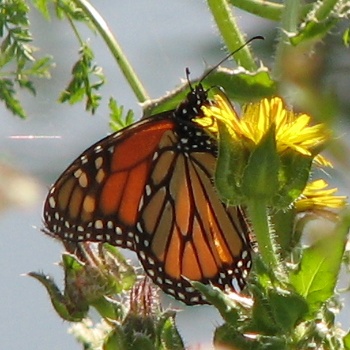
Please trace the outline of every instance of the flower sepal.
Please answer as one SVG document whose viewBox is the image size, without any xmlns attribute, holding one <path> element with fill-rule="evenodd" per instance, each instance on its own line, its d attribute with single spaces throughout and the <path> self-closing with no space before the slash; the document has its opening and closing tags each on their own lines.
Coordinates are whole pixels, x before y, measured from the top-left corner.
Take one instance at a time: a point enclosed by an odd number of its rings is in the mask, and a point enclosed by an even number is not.
<svg viewBox="0 0 350 350">
<path fill-rule="evenodd" d="M 243 144 L 232 139 L 232 135 L 224 122 L 218 120 L 217 123 L 220 136 L 219 143 L 219 156 L 216 163 L 215 180 L 215 184 L 219 194 L 224 201 L 228 201 L 232 205 L 240 205 L 244 199 L 241 186 L 248 155 L 244 148 Z"/>
<path fill-rule="evenodd" d="M 310 176 L 310 173 L 313 162 L 313 156 L 302 155 L 291 151 L 285 151 L 280 157 L 280 167 L 278 175 L 279 183 L 279 187 L 278 191 L 273 199 L 273 207 L 277 209 L 287 209 L 301 195 L 307 184 Z"/>
<path fill-rule="evenodd" d="M 242 192 L 245 198 L 245 202 L 249 202 L 252 200 L 261 200 L 268 204 L 273 204 L 276 193 L 278 193 L 280 187 L 279 180 L 279 172 L 281 163 L 277 151 L 275 139 L 275 125 L 273 124 L 263 137 L 261 141 L 252 151 L 248 159 L 247 165 L 244 171 L 242 182 Z"/>
</svg>

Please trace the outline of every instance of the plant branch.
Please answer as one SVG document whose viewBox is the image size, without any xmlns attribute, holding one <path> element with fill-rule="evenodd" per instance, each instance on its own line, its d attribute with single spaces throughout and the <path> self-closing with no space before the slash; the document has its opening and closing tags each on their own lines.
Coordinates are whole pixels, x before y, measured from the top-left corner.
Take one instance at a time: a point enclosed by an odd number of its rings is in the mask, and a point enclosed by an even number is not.
<svg viewBox="0 0 350 350">
<path fill-rule="evenodd" d="M 235 51 L 239 47 L 245 44 L 246 40 L 243 33 L 240 30 L 235 19 L 235 16 L 232 15 L 232 11 L 229 5 L 226 0 L 208 0 L 208 5 L 227 48 L 231 52 Z M 239 65 L 250 71 L 256 71 L 258 68 L 250 51 L 248 45 L 243 48 L 236 53 L 235 52 L 234 58 Z"/>
<path fill-rule="evenodd" d="M 131 65 L 124 54 L 114 35 L 113 35 L 105 21 L 93 6 L 86 0 L 74 0 L 75 4 L 81 8 L 84 12 L 86 16 L 90 19 L 95 26 L 97 30 L 107 45 L 118 64 L 127 81 L 134 92 L 139 102 L 144 102 L 149 99 L 149 97 L 143 86 L 137 76 Z"/>
</svg>

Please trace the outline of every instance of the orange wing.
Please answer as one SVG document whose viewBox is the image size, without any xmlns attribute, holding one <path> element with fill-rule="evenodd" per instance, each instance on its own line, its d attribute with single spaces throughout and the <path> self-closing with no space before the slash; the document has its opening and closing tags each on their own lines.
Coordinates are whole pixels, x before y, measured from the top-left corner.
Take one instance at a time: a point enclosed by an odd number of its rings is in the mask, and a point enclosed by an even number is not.
<svg viewBox="0 0 350 350">
<path fill-rule="evenodd" d="M 179 148 L 181 142 L 187 143 L 186 139 L 169 132 L 164 133 L 160 143 L 156 158 L 153 163 L 145 194 L 142 201 L 138 231 L 135 237 L 138 255 L 148 275 L 166 292 L 188 304 L 206 303 L 204 297 L 189 284 L 188 279 L 216 285 L 223 289 L 228 288 L 238 293 L 243 287 L 251 265 L 250 249 L 247 225 L 239 208 L 227 207 L 220 201 L 212 182 L 216 159 L 216 143 L 210 140 L 204 132 L 201 136 L 198 128 L 193 137 L 206 141 L 207 146 L 184 149 L 182 152 Z"/>
<path fill-rule="evenodd" d="M 244 286 L 251 262 L 247 226 L 239 209 L 226 207 L 219 199 L 212 181 L 215 165 L 217 149 L 216 140 L 211 139 L 203 129 L 188 121 L 174 117 L 171 111 L 137 123 L 130 127 L 108 137 L 91 147 L 72 163 L 51 188 L 44 207 L 44 218 L 47 232 L 66 241 L 92 241 L 105 242 L 136 251 L 148 275 L 166 292 L 188 304 L 206 303 L 204 297 L 190 285 L 189 280 L 211 283 L 223 289 L 227 288 L 238 292 Z"/>
<path fill-rule="evenodd" d="M 141 121 L 117 133 L 111 135 L 100 141 L 91 147 L 72 163 L 51 188 L 44 206 L 44 218 L 46 230 L 50 235 L 69 241 L 93 241 L 108 242 L 114 245 L 134 249 L 134 237 L 138 215 L 139 203 L 148 180 L 151 163 L 161 138 L 166 131 L 174 129 L 173 121 L 168 118 L 154 118 Z"/>
</svg>

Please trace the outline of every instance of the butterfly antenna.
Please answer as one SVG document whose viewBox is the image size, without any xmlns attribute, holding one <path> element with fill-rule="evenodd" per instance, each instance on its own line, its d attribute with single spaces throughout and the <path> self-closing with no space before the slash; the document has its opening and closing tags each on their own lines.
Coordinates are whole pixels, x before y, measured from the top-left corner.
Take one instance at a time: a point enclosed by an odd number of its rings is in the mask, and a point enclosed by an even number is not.
<svg viewBox="0 0 350 350">
<path fill-rule="evenodd" d="M 265 38 L 264 37 L 259 35 L 260 36 L 255 36 L 246 41 L 245 43 L 232 52 L 230 53 L 226 56 L 218 63 L 207 72 L 201 79 L 201 81 L 202 81 L 215 70 L 224 62 L 227 60 L 236 53 L 242 49 L 246 46 L 251 42 L 255 40 L 265 40 Z M 188 82 L 189 80 L 189 78 L 187 74 L 188 69 L 186 69 L 186 74 Z"/>
<path fill-rule="evenodd" d="M 192 91 L 194 90 L 191 83 L 190 78 L 190 71 L 188 67 L 187 66 L 185 70 L 186 76 L 186 78 L 191 91 Z"/>
</svg>

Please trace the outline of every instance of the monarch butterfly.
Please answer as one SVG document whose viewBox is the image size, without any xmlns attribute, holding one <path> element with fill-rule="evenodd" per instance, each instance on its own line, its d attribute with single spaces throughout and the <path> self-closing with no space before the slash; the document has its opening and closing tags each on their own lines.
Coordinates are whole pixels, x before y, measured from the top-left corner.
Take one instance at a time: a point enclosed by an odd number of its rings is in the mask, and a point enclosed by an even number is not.
<svg viewBox="0 0 350 350">
<path fill-rule="evenodd" d="M 218 149 L 217 142 L 196 119 L 205 117 L 200 107 L 211 105 L 207 91 L 200 82 L 194 89 L 189 81 L 190 91 L 183 102 L 176 108 L 141 120 L 99 141 L 82 153 L 63 173 L 51 188 L 44 204 L 44 232 L 67 242 L 107 242 L 118 247 L 131 249 L 136 252 L 147 274 L 164 292 L 189 305 L 208 303 L 204 296 L 191 286 L 190 279 L 205 284 L 212 284 L 220 288 L 238 292 L 245 286 L 245 281 L 251 267 L 251 249 L 248 226 L 241 208 L 227 206 L 221 201 L 214 187 L 213 179 Z M 255 36 L 222 60 L 205 74 L 201 81 L 232 55 L 255 39 L 265 39 L 261 36 Z M 188 82 L 189 72 L 186 68 Z"/>
<path fill-rule="evenodd" d="M 203 295 L 192 287 L 189 280 L 195 280 L 206 284 L 211 283 L 223 289 L 227 288 L 239 292 L 244 286 L 251 262 L 248 228 L 241 211 L 236 207 L 228 207 L 220 201 L 213 184 L 213 177 L 217 153 L 217 141 L 193 120 L 203 116 L 200 106 L 211 104 L 202 85 L 198 84 L 175 110 L 164 112 L 140 121 L 99 141 L 81 154 L 63 173 L 51 188 L 44 205 L 45 232 L 63 240 L 77 242 L 83 241 L 106 242 L 124 248 L 128 248 L 136 252 L 146 272 L 162 290 L 189 305 L 207 303 Z"/>
</svg>

